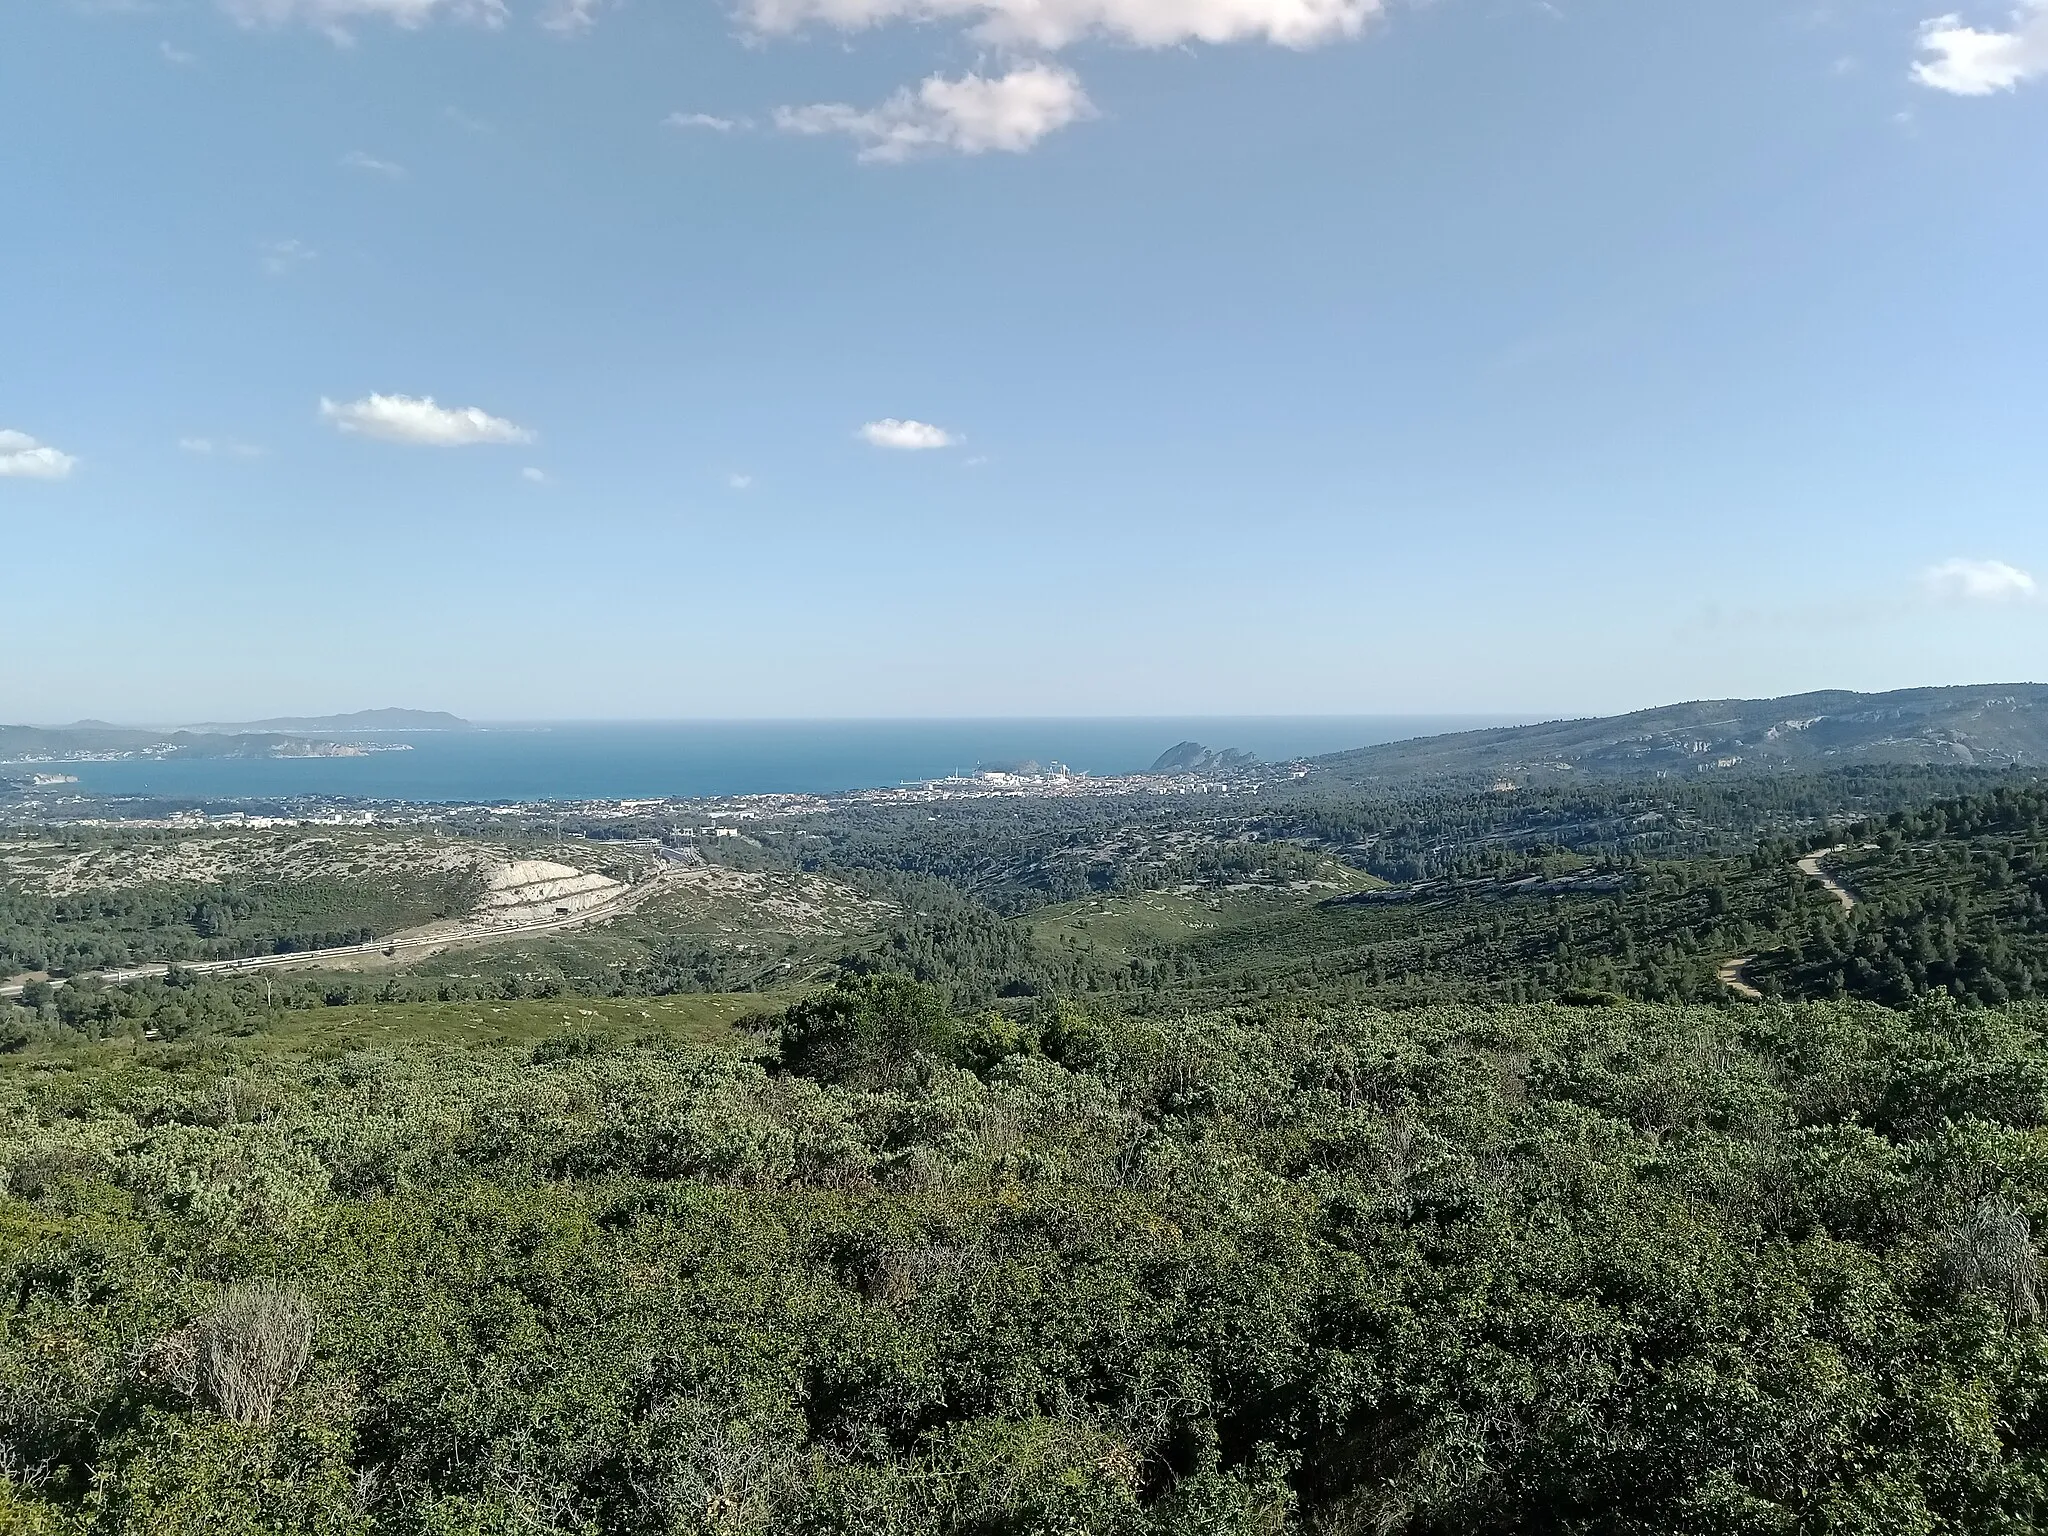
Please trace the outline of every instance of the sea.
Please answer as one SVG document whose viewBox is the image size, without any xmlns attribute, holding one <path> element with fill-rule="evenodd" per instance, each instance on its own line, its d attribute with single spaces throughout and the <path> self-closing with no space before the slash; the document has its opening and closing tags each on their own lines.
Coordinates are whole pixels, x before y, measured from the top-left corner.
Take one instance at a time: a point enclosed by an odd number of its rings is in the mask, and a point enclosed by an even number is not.
<svg viewBox="0 0 2048 1536">
<path fill-rule="evenodd" d="M 1033 761 L 1103 777 L 1143 771 L 1181 741 L 1246 751 L 1267 762 L 1281 762 L 1415 737 L 1522 722 L 1500 717 L 1452 716 L 1249 717 L 519 723 L 445 732 L 383 733 L 362 739 L 405 743 L 410 750 L 374 752 L 360 757 L 135 759 L 36 766 L 77 776 L 80 790 L 99 795 L 230 801 L 314 796 L 424 803 L 474 803 L 718 797 L 778 793 L 826 794 L 894 786 Z"/>
</svg>

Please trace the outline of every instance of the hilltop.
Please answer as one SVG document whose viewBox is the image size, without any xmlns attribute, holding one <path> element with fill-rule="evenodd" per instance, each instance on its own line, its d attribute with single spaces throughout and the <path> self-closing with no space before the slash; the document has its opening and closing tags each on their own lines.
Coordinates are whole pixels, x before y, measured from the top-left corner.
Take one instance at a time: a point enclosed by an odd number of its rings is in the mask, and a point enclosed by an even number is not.
<svg viewBox="0 0 2048 1536">
<path fill-rule="evenodd" d="M 1225 774 L 1255 767 L 1259 761 L 1253 754 L 1239 749 L 1212 749 L 1201 743 L 1189 740 L 1182 742 L 1169 749 L 1156 760 L 1148 771 L 1152 775 L 1195 773 Z"/>
<path fill-rule="evenodd" d="M 1619 716 L 1465 732 L 1379 745 L 1316 759 L 1313 766 L 1331 777 L 1359 784 L 1488 779 L 1523 787 L 1571 773 L 1606 779 L 1721 773 L 1800 772 L 1868 764 L 1927 765 L 2005 769 L 2048 764 L 2048 685 L 2002 684 L 1901 690 L 1875 694 L 1832 690 L 1773 699 L 1701 701 L 1664 706 Z"/>
</svg>

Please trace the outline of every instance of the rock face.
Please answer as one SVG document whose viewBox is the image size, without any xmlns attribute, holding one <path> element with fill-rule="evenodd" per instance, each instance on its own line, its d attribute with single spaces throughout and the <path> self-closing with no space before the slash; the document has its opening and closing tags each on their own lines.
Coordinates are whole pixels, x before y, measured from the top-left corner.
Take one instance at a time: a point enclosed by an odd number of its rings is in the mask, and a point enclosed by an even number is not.
<svg viewBox="0 0 2048 1536">
<path fill-rule="evenodd" d="M 586 911 L 615 899 L 625 888 L 603 875 L 585 873 L 570 867 L 545 861 L 523 860 L 491 866 L 486 872 L 487 891 L 476 916 L 482 922 L 509 926 L 528 923 L 548 917 Z"/>
<path fill-rule="evenodd" d="M 1226 773 L 1251 767 L 1259 760 L 1250 753 L 1236 749 L 1213 750 L 1198 742 L 1184 741 L 1169 749 L 1154 763 L 1149 772 L 1155 775 L 1191 773 Z"/>
</svg>

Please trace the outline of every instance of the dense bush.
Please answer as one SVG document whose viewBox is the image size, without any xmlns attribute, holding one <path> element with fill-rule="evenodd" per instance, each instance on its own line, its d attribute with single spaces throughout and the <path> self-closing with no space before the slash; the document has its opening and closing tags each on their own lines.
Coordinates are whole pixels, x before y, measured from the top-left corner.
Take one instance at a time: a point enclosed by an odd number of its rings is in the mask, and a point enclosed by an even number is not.
<svg viewBox="0 0 2048 1536">
<path fill-rule="evenodd" d="M 2048 1522 L 2048 1347 L 2034 1233 L 2048 1207 L 2048 1070 L 2035 1013 L 1858 1005 L 1233 1013 L 1139 1023 L 1047 1006 L 1010 1020 L 960 1017 L 903 977 L 864 977 L 794 1010 L 751 1055 L 587 1033 L 521 1051 L 403 1047 L 322 1058 L 261 1055 L 211 1039 L 0 1079 L 0 1530 L 60 1533 L 898 1533 L 1696 1532 L 2023 1532 Z"/>
</svg>

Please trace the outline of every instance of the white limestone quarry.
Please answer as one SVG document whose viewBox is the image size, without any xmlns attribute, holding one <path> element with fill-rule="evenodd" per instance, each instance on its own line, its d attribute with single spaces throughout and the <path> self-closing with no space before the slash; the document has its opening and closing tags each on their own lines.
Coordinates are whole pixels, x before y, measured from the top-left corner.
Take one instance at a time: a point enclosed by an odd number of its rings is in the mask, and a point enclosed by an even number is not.
<svg viewBox="0 0 2048 1536">
<path fill-rule="evenodd" d="M 473 920 L 492 926 L 524 925 L 553 916 L 580 913 L 609 903 L 624 893 L 625 887 L 610 878 L 547 861 L 523 860 L 492 865 L 485 870 L 487 890 Z"/>
</svg>

